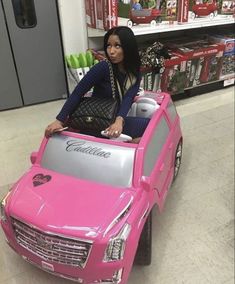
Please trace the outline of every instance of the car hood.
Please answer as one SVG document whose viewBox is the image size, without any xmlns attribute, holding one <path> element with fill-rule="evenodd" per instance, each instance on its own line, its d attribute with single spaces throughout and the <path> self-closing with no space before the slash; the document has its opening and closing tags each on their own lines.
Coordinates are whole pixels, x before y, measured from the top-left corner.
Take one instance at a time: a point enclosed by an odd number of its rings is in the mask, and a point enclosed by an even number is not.
<svg viewBox="0 0 235 284">
<path fill-rule="evenodd" d="M 9 211 L 12 216 L 35 227 L 48 232 L 57 233 L 73 236 L 88 237 L 86 236 L 94 237 L 103 232 L 115 218 L 130 202 L 134 197 L 134 191 L 129 188 L 120 188 L 78 179 L 73 177 L 60 174 L 44 169 L 33 167 L 30 171 L 23 176 L 15 186 L 12 192 L 9 204 Z"/>
</svg>

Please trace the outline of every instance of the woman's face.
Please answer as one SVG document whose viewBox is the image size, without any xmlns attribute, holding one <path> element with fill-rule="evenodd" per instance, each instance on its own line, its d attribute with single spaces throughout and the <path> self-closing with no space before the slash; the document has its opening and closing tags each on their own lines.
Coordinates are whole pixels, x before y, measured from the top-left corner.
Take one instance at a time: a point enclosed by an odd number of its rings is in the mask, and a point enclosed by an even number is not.
<svg viewBox="0 0 235 284">
<path fill-rule="evenodd" d="M 124 58 L 124 54 L 119 37 L 116 35 L 110 35 L 110 36 L 107 43 L 107 53 L 111 62 L 114 64 L 118 64 L 123 62 Z"/>
</svg>

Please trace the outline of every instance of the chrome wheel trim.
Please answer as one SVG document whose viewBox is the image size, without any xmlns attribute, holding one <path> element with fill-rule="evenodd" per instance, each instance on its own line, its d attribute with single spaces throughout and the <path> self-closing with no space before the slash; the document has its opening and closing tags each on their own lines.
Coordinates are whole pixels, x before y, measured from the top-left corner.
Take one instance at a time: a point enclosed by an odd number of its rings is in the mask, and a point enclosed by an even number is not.
<svg viewBox="0 0 235 284">
<path fill-rule="evenodd" d="M 157 23 L 155 22 L 157 21 L 153 20 L 150 22 L 151 27 L 155 27 Z"/>
<path fill-rule="evenodd" d="M 133 25 L 133 22 L 130 20 L 127 21 L 127 25 L 130 29 Z"/>
<path fill-rule="evenodd" d="M 174 180 L 177 177 L 181 163 L 182 153 L 182 142 L 181 140 L 178 144 L 175 156 L 174 171 Z"/>
<path fill-rule="evenodd" d="M 213 19 L 214 17 L 214 13 L 210 13 L 209 16 L 210 19 Z"/>
</svg>

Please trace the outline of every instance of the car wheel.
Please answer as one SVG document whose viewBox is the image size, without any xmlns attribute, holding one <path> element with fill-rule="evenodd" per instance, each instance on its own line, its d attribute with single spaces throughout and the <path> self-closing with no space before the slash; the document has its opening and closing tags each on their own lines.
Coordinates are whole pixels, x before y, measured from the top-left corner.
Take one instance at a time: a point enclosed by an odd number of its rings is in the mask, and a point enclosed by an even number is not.
<svg viewBox="0 0 235 284">
<path fill-rule="evenodd" d="M 196 16 L 196 15 L 193 11 L 191 14 L 191 19 L 193 19 L 194 20 Z"/>
<path fill-rule="evenodd" d="M 156 22 L 155 20 L 152 20 L 150 23 L 151 26 L 154 27 L 155 27 L 157 23 Z"/>
<path fill-rule="evenodd" d="M 160 75 L 161 74 L 165 71 L 165 67 L 161 67 L 159 71 Z"/>
<path fill-rule="evenodd" d="M 181 165 L 182 153 L 182 140 L 180 140 L 177 146 L 176 152 L 175 155 L 174 170 L 174 180 L 175 180 L 177 176 Z"/>
<path fill-rule="evenodd" d="M 150 212 L 147 218 L 140 237 L 138 246 L 137 251 L 135 257 L 135 264 L 142 265 L 149 265 L 151 264 L 152 244 L 152 212 Z"/>
<path fill-rule="evenodd" d="M 130 20 L 127 21 L 127 25 L 130 29 L 133 25 L 133 22 Z"/>
<path fill-rule="evenodd" d="M 210 13 L 209 18 L 212 19 L 214 18 L 214 13 Z"/>
<path fill-rule="evenodd" d="M 157 23 L 161 23 L 162 22 L 162 18 L 161 17 L 157 17 L 156 20 Z"/>
</svg>

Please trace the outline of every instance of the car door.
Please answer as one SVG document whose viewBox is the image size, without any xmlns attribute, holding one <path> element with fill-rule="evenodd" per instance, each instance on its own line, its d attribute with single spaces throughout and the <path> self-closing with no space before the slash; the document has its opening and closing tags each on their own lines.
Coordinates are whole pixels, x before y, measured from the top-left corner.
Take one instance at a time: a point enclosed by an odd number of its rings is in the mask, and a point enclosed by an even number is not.
<svg viewBox="0 0 235 284">
<path fill-rule="evenodd" d="M 157 192 L 157 202 L 160 207 L 163 203 L 165 199 L 167 190 L 171 182 L 171 175 L 172 153 L 172 149 L 173 145 L 171 141 L 170 134 L 170 126 L 165 113 L 163 111 L 154 130 L 151 141 L 149 142 L 144 159 L 144 163 L 143 172 L 144 176 L 149 176 L 151 181 L 151 185 Z"/>
</svg>

